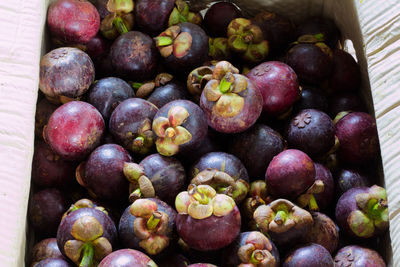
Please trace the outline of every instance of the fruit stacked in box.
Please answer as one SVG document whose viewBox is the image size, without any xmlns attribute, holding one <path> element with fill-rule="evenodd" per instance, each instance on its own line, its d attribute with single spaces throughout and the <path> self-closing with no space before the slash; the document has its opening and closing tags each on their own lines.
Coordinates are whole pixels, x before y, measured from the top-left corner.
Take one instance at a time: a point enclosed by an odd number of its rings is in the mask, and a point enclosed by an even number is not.
<svg viewBox="0 0 400 267">
<path fill-rule="evenodd" d="M 361 80 L 359 66 L 351 55 L 340 49 L 340 31 L 331 19 L 320 17 L 307 17 L 297 25 L 281 15 L 262 9 L 255 17 L 245 17 L 237 6 L 228 2 L 217 2 L 202 15 L 181 0 L 57 0 L 48 7 L 47 20 L 52 46 L 40 61 L 40 94 L 37 107 L 35 130 L 36 140 L 32 171 L 33 190 L 28 216 L 38 242 L 28 256 L 30 266 L 222 266 L 260 267 L 285 266 L 386 266 L 377 250 L 382 236 L 388 229 L 388 209 L 385 189 L 378 185 L 379 147 L 375 119 L 367 112 L 359 93 Z"/>
</svg>

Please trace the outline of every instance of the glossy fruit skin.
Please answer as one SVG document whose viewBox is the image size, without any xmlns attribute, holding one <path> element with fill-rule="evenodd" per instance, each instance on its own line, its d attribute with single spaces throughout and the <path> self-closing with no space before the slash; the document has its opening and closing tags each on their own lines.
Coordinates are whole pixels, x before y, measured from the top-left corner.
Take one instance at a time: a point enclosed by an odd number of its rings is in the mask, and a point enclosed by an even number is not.
<svg viewBox="0 0 400 267">
<path fill-rule="evenodd" d="M 343 50 L 339 49 L 333 49 L 333 69 L 332 74 L 330 78 L 330 89 L 336 92 L 353 92 L 358 90 L 360 86 L 361 82 L 361 72 L 359 66 L 355 60 L 352 55 Z"/>
<path fill-rule="evenodd" d="M 321 92 L 321 90 L 314 87 L 308 86 L 303 86 L 301 93 L 301 98 L 296 102 L 295 103 L 293 107 L 294 108 L 293 113 L 297 113 L 304 109 L 316 109 L 322 111 L 326 113 L 328 112 L 328 97 Z M 336 96 L 332 96 L 333 98 Z"/>
<path fill-rule="evenodd" d="M 300 81 L 304 83 L 313 85 L 317 85 L 321 83 L 325 80 L 329 78 L 332 72 L 333 62 L 329 55 L 323 52 L 321 48 L 313 44 L 306 44 L 298 44 L 294 46 L 288 51 L 286 59 L 286 63 L 294 70 L 298 77 Z"/>
<path fill-rule="evenodd" d="M 183 190 L 185 185 L 186 179 L 186 175 L 185 170 L 182 164 L 176 159 L 172 157 L 165 157 L 157 153 L 148 156 L 141 161 L 139 165 L 143 167 L 146 175 L 151 181 L 155 191 L 157 197 L 166 202 L 172 204 L 174 203 L 176 195 Z"/>
<path fill-rule="evenodd" d="M 323 165 L 318 163 L 314 163 L 315 171 L 315 180 L 319 180 L 323 181 L 324 185 L 324 190 L 322 193 L 314 194 L 316 200 L 318 204 L 320 210 L 325 210 L 330 207 L 331 203 L 332 204 L 335 190 L 334 181 L 332 174 L 328 168 Z"/>
<path fill-rule="evenodd" d="M 128 83 L 123 80 L 119 78 L 113 77 L 109 77 L 98 80 L 96 83 L 92 85 L 88 94 L 88 102 L 98 109 L 101 114 L 107 123 L 114 109 L 123 101 L 127 99 L 135 96 L 134 92 L 132 88 Z"/>
<path fill-rule="evenodd" d="M 159 267 L 187 267 L 190 263 L 188 259 L 184 256 L 180 254 L 173 254 L 171 255 L 169 254 L 158 261 L 157 263 Z"/>
<path fill-rule="evenodd" d="M 226 37 L 227 32 L 227 28 L 229 24 L 233 19 L 237 18 L 242 17 L 241 11 L 233 4 L 229 2 L 219 2 L 212 5 L 207 11 L 204 17 L 203 26 L 205 30 L 210 37 Z"/>
<path fill-rule="evenodd" d="M 267 168 L 273 157 L 283 151 L 285 145 L 283 140 L 279 133 L 266 125 L 257 123 L 248 130 L 232 137 L 232 140 L 227 148 L 229 152 L 239 158 L 246 168 L 251 179 L 254 179 L 264 177 Z"/>
<path fill-rule="evenodd" d="M 334 21 L 330 19 L 322 17 L 316 17 L 311 17 L 299 24 L 296 30 L 296 38 L 306 34 L 311 34 L 313 35 L 321 33 L 324 35 L 326 42 L 329 47 L 334 48 L 337 44 L 340 37 L 340 31 Z"/>
<path fill-rule="evenodd" d="M 96 8 L 89 1 L 69 0 L 57 0 L 50 5 L 47 15 L 47 23 L 52 37 L 67 44 L 71 43 L 74 44 L 83 44 L 89 42 L 98 32 L 100 25 L 100 17 Z"/>
<path fill-rule="evenodd" d="M 214 152 L 217 151 L 221 151 L 221 147 L 220 143 L 211 136 L 210 135 L 210 130 L 209 132 L 205 139 L 202 143 L 203 144 L 191 153 L 186 155 L 180 156 L 178 154 L 177 158 L 181 161 L 184 166 L 191 166 L 198 160 L 203 156 L 208 153 Z"/>
<path fill-rule="evenodd" d="M 35 245 L 32 249 L 30 259 L 31 265 L 50 258 L 55 258 L 66 259 L 61 253 L 57 245 L 57 241 L 56 238 L 46 238 L 48 239 L 44 239 L 37 243 Z"/>
<path fill-rule="evenodd" d="M 180 28 L 181 32 L 185 32 L 189 33 L 192 37 L 192 44 L 188 52 L 184 57 L 178 58 L 172 54 L 165 58 L 164 57 L 164 62 L 167 68 L 173 72 L 180 75 L 184 75 L 186 78 L 190 71 L 201 65 L 208 60 L 208 56 L 209 46 L 208 42 L 209 38 L 201 27 L 195 24 L 187 22 L 177 24 Z"/>
<path fill-rule="evenodd" d="M 353 267 L 387 267 L 382 257 L 374 250 L 356 245 L 351 245 L 342 248 L 337 252 L 334 258 L 335 266 L 345 266 L 350 264 Z"/>
<path fill-rule="evenodd" d="M 48 188 L 38 192 L 33 195 L 29 203 L 28 216 L 30 220 L 31 224 L 36 231 L 40 233 L 45 237 L 50 237 L 55 235 L 58 226 L 61 220 L 62 215 L 68 208 L 68 202 L 63 193 L 57 189 L 52 188 Z"/>
<path fill-rule="evenodd" d="M 85 157 L 100 144 L 101 138 L 103 134 L 105 126 L 103 118 L 97 109 L 88 103 L 80 101 L 71 101 L 59 107 L 51 116 L 47 125 L 44 130 L 46 141 L 57 154 L 68 160 L 81 160 Z"/>
<path fill-rule="evenodd" d="M 303 245 L 291 251 L 284 261 L 281 267 L 296 267 L 300 266 L 315 267 L 334 267 L 334 262 L 329 252 L 322 246 L 317 244 L 309 243 L 310 244 Z"/>
<path fill-rule="evenodd" d="M 361 112 L 354 112 L 347 115 L 338 121 L 335 126 L 335 133 L 339 140 L 340 144 L 339 150 L 338 152 L 339 158 L 348 163 L 365 163 L 374 159 L 379 154 L 379 142 L 375 119 L 367 113 Z"/>
<path fill-rule="evenodd" d="M 125 177 L 123 171 L 124 162 L 131 162 L 132 159 L 128 152 L 121 146 L 114 144 L 105 144 L 95 149 L 90 155 L 85 165 L 85 174 L 82 178 L 86 188 L 96 195 L 97 198 L 105 200 L 115 201 L 128 199 L 128 181 Z"/>
<path fill-rule="evenodd" d="M 269 192 L 276 197 L 292 199 L 304 192 L 315 182 L 315 169 L 313 161 L 302 151 L 294 149 L 289 149 L 282 152 L 273 158 L 268 167 L 266 172 L 265 179 Z"/>
<path fill-rule="evenodd" d="M 317 157 L 322 156 L 331 150 L 335 143 L 335 131 L 334 124 L 330 117 L 324 112 L 313 109 L 306 109 L 301 111 L 293 117 L 289 125 L 287 133 L 287 139 L 289 146 L 300 150 L 304 152 L 308 155 L 314 158 Z"/>
<path fill-rule="evenodd" d="M 85 46 L 86 48 L 86 52 L 92 59 L 94 61 L 102 55 L 103 55 L 109 51 L 111 44 L 108 40 L 101 36 L 101 35 L 98 34 L 90 40 Z"/>
<path fill-rule="evenodd" d="M 177 80 L 173 80 L 168 83 L 155 89 L 152 94 L 148 97 L 147 101 L 151 102 L 159 108 L 163 107 L 166 104 L 175 100 L 189 100 L 189 95 L 185 86 L 185 85 Z"/>
<path fill-rule="evenodd" d="M 243 263 L 242 262 L 239 258 L 238 256 L 238 252 L 239 248 L 245 245 L 247 240 L 247 238 L 251 232 L 241 232 L 237 238 L 228 246 L 223 249 L 222 256 L 224 260 L 222 266 L 225 267 L 236 267 Z M 272 250 L 270 251 L 272 255 L 276 260 L 276 264 L 273 266 L 276 267 L 280 266 L 280 261 L 279 252 L 277 248 L 274 243 L 270 240 L 269 240 L 272 246 Z"/>
<path fill-rule="evenodd" d="M 78 219 L 86 216 L 90 216 L 95 218 L 101 225 L 103 229 L 102 237 L 106 238 L 112 246 L 112 248 L 116 248 L 117 236 L 117 230 L 114 223 L 110 217 L 103 212 L 96 209 L 90 208 L 83 208 L 76 210 L 71 213 L 62 220 L 58 228 L 57 233 L 57 243 L 59 248 L 61 252 L 65 255 L 64 247 L 65 243 L 69 240 L 74 240 L 75 238 L 71 235 L 71 231 L 74 224 Z"/>
<path fill-rule="evenodd" d="M 340 170 L 336 172 L 335 176 L 336 184 L 335 189 L 336 187 L 337 196 L 339 197 L 347 191 L 353 188 L 360 187 L 368 187 L 372 186 L 372 183 L 368 177 L 353 169 L 340 169 Z"/>
<path fill-rule="evenodd" d="M 44 142 L 38 141 L 35 146 L 32 164 L 32 181 L 36 184 L 42 187 L 62 187 L 71 184 L 74 179 L 74 170 L 76 166 L 76 163 L 69 161 L 63 159 L 51 150 L 50 146 Z"/>
<path fill-rule="evenodd" d="M 204 155 L 200 158 L 198 160 L 190 169 L 189 173 L 190 173 L 188 178 L 191 180 L 200 172 L 207 169 L 207 168 L 214 169 L 225 172 L 231 176 L 235 181 L 241 179 L 249 183 L 249 177 L 246 169 L 242 162 L 234 155 L 223 152 L 211 152 Z"/>
<path fill-rule="evenodd" d="M 146 34 L 136 31 L 131 31 L 120 36 L 116 39 L 111 47 L 110 54 L 112 65 L 119 77 L 126 78 L 135 81 L 144 81 L 152 78 L 155 74 L 158 63 L 159 54 L 152 39 Z"/>
<path fill-rule="evenodd" d="M 324 214 L 319 212 L 311 212 L 314 222 L 314 223 L 311 229 L 305 236 L 303 242 L 306 243 L 313 243 L 318 244 L 322 246 L 326 249 L 333 255 L 337 248 L 339 243 L 339 229 L 338 227 L 331 218 Z"/>
<path fill-rule="evenodd" d="M 103 259 L 98 266 L 99 267 L 122 267 L 143 266 L 156 267 L 155 263 L 145 254 L 139 251 L 131 249 L 122 249 L 115 251 Z M 149 265 L 152 263 L 154 265 Z"/>
<path fill-rule="evenodd" d="M 173 0 L 155 0 L 151 1 L 147 0 L 136 0 L 135 3 L 134 15 L 135 19 L 135 23 L 141 31 L 145 32 L 151 36 L 156 36 L 168 27 L 168 23 L 169 17 L 174 7 L 175 1 Z"/>
<path fill-rule="evenodd" d="M 251 70 L 247 75 L 247 76 L 259 89 L 263 97 L 263 112 L 272 116 L 282 113 L 288 110 L 298 98 L 300 93 L 298 79 L 296 74 L 292 68 L 286 64 L 278 61 L 269 61 L 260 64 Z"/>
<path fill-rule="evenodd" d="M 154 118 L 163 117 L 168 118 L 168 112 L 172 107 L 179 106 L 185 108 L 189 112 L 189 116 L 185 122 L 181 126 L 188 130 L 192 134 L 192 138 L 189 142 L 179 145 L 179 151 L 177 155 L 181 155 L 182 156 L 193 151 L 197 149 L 201 146 L 207 135 L 208 127 L 206 119 L 203 110 L 199 106 L 192 102 L 188 100 L 175 100 L 163 106 L 157 113 Z"/>
<path fill-rule="evenodd" d="M 142 240 L 137 237 L 134 231 L 133 224 L 136 217 L 130 213 L 130 206 L 128 206 L 123 213 L 120 219 L 118 229 L 120 241 L 125 248 L 129 248 L 139 250 L 145 253 L 146 251 L 140 247 L 139 242 Z M 169 246 L 173 245 L 177 239 L 177 235 L 175 229 L 175 222 L 177 214 L 175 210 L 166 203 L 156 198 L 146 198 L 156 203 L 158 207 L 158 211 L 166 213 L 169 217 L 168 228 L 166 235 L 169 239 Z M 170 253 L 167 246 L 161 253 L 165 252 Z"/>
<path fill-rule="evenodd" d="M 58 258 L 49 258 L 39 262 L 32 266 L 33 267 L 72 267 L 75 265 L 73 265 L 64 259 Z"/>
<path fill-rule="evenodd" d="M 139 130 L 145 121 L 149 122 L 151 127 L 152 120 L 158 111 L 157 107 L 151 103 L 145 100 L 138 98 L 131 98 L 125 100 L 118 105 L 114 110 L 111 115 L 109 123 L 109 131 L 113 136 L 115 140 L 125 148 L 132 151 L 132 141 L 136 138 L 139 133 Z"/>
<path fill-rule="evenodd" d="M 209 217 L 201 220 L 195 219 L 186 214 L 178 214 L 176 218 L 176 227 L 179 235 L 188 246 L 196 250 L 205 251 L 216 250 L 226 246 L 232 242 L 237 237 L 240 232 L 241 218 L 239 210 L 236 205 L 231 212 L 225 216 L 219 217 L 212 215 Z"/>
<path fill-rule="evenodd" d="M 39 101 L 36 107 L 35 122 L 35 138 L 38 139 L 42 139 L 43 137 L 43 129 L 46 124 L 47 124 L 49 119 L 51 115 L 58 107 L 58 105 L 56 105 L 50 102 L 45 98 L 43 98 L 43 99 Z"/>
<path fill-rule="evenodd" d="M 363 102 L 357 94 L 349 92 L 344 92 L 346 93 L 339 93 L 334 95 L 330 98 L 329 105 L 329 114 L 333 119 L 339 113 L 343 111 L 361 111 L 365 112 L 366 110 L 365 106 Z"/>
<path fill-rule="evenodd" d="M 62 96 L 73 98 L 83 95 L 89 88 L 95 77 L 95 71 L 93 63 L 89 56 L 84 52 L 79 49 L 71 47 L 61 47 L 51 51 L 42 57 L 40 61 L 40 71 L 39 88 L 47 97 L 54 98 Z"/>
</svg>

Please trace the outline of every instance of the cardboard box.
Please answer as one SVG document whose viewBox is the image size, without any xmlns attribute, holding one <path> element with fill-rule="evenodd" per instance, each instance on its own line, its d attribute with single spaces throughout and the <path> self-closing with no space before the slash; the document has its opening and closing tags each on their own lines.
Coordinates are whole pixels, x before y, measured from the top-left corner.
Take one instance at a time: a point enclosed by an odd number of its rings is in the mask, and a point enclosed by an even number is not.
<svg viewBox="0 0 400 267">
<path fill-rule="evenodd" d="M 45 42 L 45 19 L 49 0 L 1 0 L 0 6 L 0 163 L 0 266 L 24 266 L 27 243 L 27 218 L 26 214 L 30 187 L 30 177 L 34 135 L 34 116 L 38 89 L 39 59 L 46 49 Z M 243 0 L 235 2 L 248 13 L 258 13 L 260 7 L 281 13 L 296 22 L 307 16 L 321 14 L 333 18 L 342 31 L 344 40 L 351 40 L 359 63 L 362 69 L 363 81 L 363 95 L 369 104 L 370 111 L 376 115 L 383 162 L 382 178 L 388 192 L 390 220 L 390 235 L 385 236 L 383 249 L 388 266 L 400 266 L 400 178 L 400 109 L 399 105 L 400 101 L 400 66 L 398 62 L 400 55 L 400 2 L 393 0 L 378 1 L 370 0 Z M 195 1 L 191 2 L 195 6 L 203 6 L 207 1 Z"/>
</svg>

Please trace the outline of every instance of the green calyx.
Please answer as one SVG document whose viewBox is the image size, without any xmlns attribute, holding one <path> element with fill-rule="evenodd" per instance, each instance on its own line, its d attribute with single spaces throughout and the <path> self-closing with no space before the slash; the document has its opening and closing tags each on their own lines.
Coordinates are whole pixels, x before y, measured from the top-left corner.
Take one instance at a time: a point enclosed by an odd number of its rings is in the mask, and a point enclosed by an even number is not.
<svg viewBox="0 0 400 267">
<path fill-rule="evenodd" d="M 227 38 L 218 38 L 212 39 L 214 38 L 209 38 L 209 55 L 212 59 L 217 60 L 221 60 L 226 59 L 230 57 L 230 52 L 228 46 L 228 42 Z"/>
<path fill-rule="evenodd" d="M 202 16 L 198 13 L 190 12 L 188 4 L 183 0 L 176 0 L 175 2 L 175 6 L 171 13 L 169 18 L 168 25 L 171 26 L 176 25 L 183 22 L 189 22 L 195 24 L 200 25 L 202 21 Z"/>
<path fill-rule="evenodd" d="M 93 245 L 89 243 L 85 243 L 82 248 L 82 252 L 83 254 L 82 259 L 80 263 L 79 267 L 89 267 L 93 266 L 94 250 L 94 249 Z"/>
<path fill-rule="evenodd" d="M 109 12 L 114 13 L 128 13 L 132 12 L 134 8 L 134 4 L 133 0 L 109 0 L 107 3 L 107 8 Z"/>
<path fill-rule="evenodd" d="M 157 36 L 159 37 L 155 37 L 154 39 L 157 47 L 167 46 L 173 44 L 173 39 L 171 37 L 167 36 Z"/>
</svg>

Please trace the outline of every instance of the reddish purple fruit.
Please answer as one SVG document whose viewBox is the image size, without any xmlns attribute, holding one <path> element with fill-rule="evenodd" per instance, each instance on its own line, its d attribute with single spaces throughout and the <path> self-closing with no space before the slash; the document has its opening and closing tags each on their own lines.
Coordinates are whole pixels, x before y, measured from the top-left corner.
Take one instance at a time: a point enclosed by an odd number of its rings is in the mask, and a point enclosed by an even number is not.
<svg viewBox="0 0 400 267">
<path fill-rule="evenodd" d="M 328 108 L 328 97 L 322 93 L 320 89 L 314 87 L 308 86 L 303 86 L 302 90 L 301 91 L 301 98 L 295 103 L 293 107 L 294 109 L 294 113 L 297 113 L 304 109 L 316 109 L 324 112 L 327 113 Z M 332 96 L 333 98 L 336 96 Z"/>
<path fill-rule="evenodd" d="M 98 109 L 101 114 L 107 123 L 114 109 L 123 101 L 127 99 L 135 96 L 134 92 L 131 86 L 123 80 L 118 78 L 113 77 L 109 77 L 98 80 L 94 85 L 92 85 L 88 94 L 88 102 Z"/>
<path fill-rule="evenodd" d="M 46 96 L 50 100 L 55 103 L 65 102 L 66 99 L 71 98 L 76 98 L 83 95 L 87 91 L 94 80 L 95 76 L 95 71 L 93 63 L 89 56 L 84 52 L 76 48 L 68 47 L 61 47 L 51 51 L 42 57 L 40 63 L 40 73 L 39 88 Z"/>
<path fill-rule="evenodd" d="M 116 39 L 111 47 L 110 57 L 116 73 L 121 77 L 136 81 L 143 81 L 149 79 L 154 76 L 158 65 L 158 53 L 153 41 L 148 35 L 137 31 L 131 31 L 120 36 Z"/>
<path fill-rule="evenodd" d="M 354 93 L 348 92 L 344 92 L 346 93 L 342 93 L 336 94 L 330 97 L 329 106 L 329 115 L 333 118 L 341 112 L 346 111 L 348 112 L 353 111 L 365 111 L 366 109 L 364 104 L 360 96 Z"/>
<path fill-rule="evenodd" d="M 178 214 L 176 220 L 176 226 L 179 235 L 188 246 L 196 250 L 205 251 L 216 250 L 226 246 L 232 242 L 239 235 L 241 224 L 241 217 L 238 209 L 233 199 L 227 195 L 221 194 L 217 194 L 213 188 L 207 185 L 190 185 L 187 191 L 179 193 L 176 198 L 175 205 Z"/>
<path fill-rule="evenodd" d="M 227 28 L 229 24 L 233 19 L 237 18 L 242 17 L 242 13 L 233 3 L 229 2 L 217 2 L 210 7 L 207 11 L 204 17 L 203 23 L 203 27 L 210 37 L 225 37 L 227 32 Z"/>
<path fill-rule="evenodd" d="M 311 229 L 305 236 L 303 243 L 313 243 L 318 244 L 322 246 L 329 251 L 332 255 L 336 250 L 338 246 L 339 242 L 339 228 L 329 217 L 322 213 L 316 212 L 311 212 L 313 219 L 314 223 Z"/>
<path fill-rule="evenodd" d="M 340 146 L 338 152 L 339 157 L 345 162 L 350 163 L 366 163 L 374 159 L 379 153 L 379 142 L 375 119 L 367 113 L 361 112 L 353 112 L 346 115 L 336 122 L 335 127 L 335 134 L 339 140 Z"/>
<path fill-rule="evenodd" d="M 79 101 L 71 101 L 59 107 L 51 116 L 47 125 L 45 126 L 44 131 L 45 140 L 57 154 L 66 159 L 71 160 L 81 160 L 85 157 L 100 144 L 101 138 L 103 134 L 105 126 L 103 118 L 97 109 L 91 105 L 87 103 Z"/>
<path fill-rule="evenodd" d="M 374 185 L 371 187 L 359 187 L 350 189 L 341 196 L 337 203 L 335 214 L 337 223 L 341 230 L 343 232 L 352 237 L 364 238 L 368 238 L 376 236 L 382 233 L 388 229 L 389 221 L 387 198 L 386 190 L 384 188 Z"/>
<path fill-rule="evenodd" d="M 368 187 L 372 186 L 372 184 L 369 178 L 355 170 L 351 169 L 340 169 L 340 170 L 336 172 L 335 176 L 336 186 L 336 191 L 338 196 L 340 196 L 344 193 L 352 188 L 361 187 Z"/>
<path fill-rule="evenodd" d="M 116 141 L 128 150 L 144 155 L 150 153 L 154 148 L 155 136 L 151 128 L 153 119 L 158 111 L 157 107 L 148 101 L 138 98 L 132 98 L 125 100 L 116 107 L 111 115 L 109 123 L 109 130 Z"/>
<path fill-rule="evenodd" d="M 29 203 L 28 217 L 31 224 L 36 231 L 42 234 L 47 237 L 55 235 L 58 226 L 61 220 L 63 214 L 68 208 L 68 202 L 62 192 L 57 189 L 49 188 L 50 189 L 45 189 L 34 194 L 33 194 L 32 198 Z"/>
<path fill-rule="evenodd" d="M 335 48 L 340 38 L 340 31 L 334 21 L 328 18 L 324 17 L 310 17 L 299 24 L 296 30 L 296 36 L 297 38 L 303 35 L 309 34 L 313 35 L 320 34 L 330 48 Z"/>
<path fill-rule="evenodd" d="M 206 138 L 208 130 L 208 125 L 204 113 L 200 107 L 192 102 L 187 100 L 175 100 L 162 107 L 157 113 L 154 118 L 152 127 L 153 131 L 157 137 L 156 144 L 157 150 L 161 155 L 168 156 L 172 156 L 178 154 L 185 154 L 190 153 L 199 147 Z"/>
<path fill-rule="evenodd" d="M 289 149 L 282 152 L 273 158 L 268 167 L 266 172 L 265 179 L 269 191 L 273 196 L 292 199 L 304 192 L 315 182 L 315 169 L 313 161 L 302 151 L 294 149 Z"/>
<path fill-rule="evenodd" d="M 126 209 L 121 217 L 119 224 L 119 234 L 121 243 L 125 247 L 140 250 L 150 255 L 158 255 L 161 253 L 168 253 L 168 248 L 176 242 L 177 236 L 175 230 L 175 225 L 176 211 L 163 201 L 153 198 L 148 198 L 144 199 L 138 199 L 130 206 Z"/>
<path fill-rule="evenodd" d="M 239 70 L 230 63 L 226 61 L 220 61 L 214 68 L 211 80 L 207 82 L 200 99 L 200 105 L 206 114 L 209 126 L 219 132 L 226 133 L 237 133 L 245 131 L 253 125 L 260 116 L 262 109 L 262 96 L 259 89 L 246 77 L 239 74 Z"/>
<path fill-rule="evenodd" d="M 383 259 L 377 252 L 371 249 L 355 245 L 351 245 L 343 248 L 338 251 L 334 258 L 335 266 L 342 266 L 363 267 L 386 267 L 385 261 Z"/>
<path fill-rule="evenodd" d="M 335 132 L 334 123 L 328 115 L 321 111 L 313 109 L 305 109 L 296 114 L 290 122 L 287 132 L 287 139 L 289 146 L 301 150 L 311 157 L 315 158 L 326 155 L 335 145 Z"/>
<path fill-rule="evenodd" d="M 112 252 L 116 245 L 117 239 L 117 231 L 113 221 L 106 213 L 92 208 L 82 208 L 72 212 L 64 218 L 58 228 L 57 235 L 57 243 L 61 252 L 78 266 L 91 266 L 100 261 L 106 256 Z"/>
<path fill-rule="evenodd" d="M 51 115 L 58 107 L 59 106 L 49 102 L 47 99 L 43 98 L 43 99 L 39 101 L 36 107 L 35 122 L 35 138 L 40 139 L 44 138 L 43 137 L 43 129 L 46 124 L 47 124 L 49 119 Z"/>
<path fill-rule="evenodd" d="M 67 261 L 63 259 L 57 258 L 49 258 L 36 263 L 31 267 L 73 267 L 73 265 Z"/>
<path fill-rule="evenodd" d="M 37 243 L 36 242 L 35 246 L 32 248 L 30 260 L 32 266 L 41 261 L 52 258 L 56 258 L 65 259 L 65 258 L 60 251 L 57 245 L 57 241 L 56 238 L 46 238 L 48 239 L 44 239 Z"/>
<path fill-rule="evenodd" d="M 283 263 L 282 267 L 296 267 L 300 266 L 315 267 L 335 267 L 334 262 L 328 250 L 326 250 L 323 246 L 316 244 L 311 243 L 309 244 L 303 245 L 291 251 L 286 257 Z"/>
<path fill-rule="evenodd" d="M 41 141 L 36 143 L 34 151 L 33 159 L 32 164 L 32 181 L 36 184 L 42 187 L 62 187 L 71 184 L 74 178 L 74 170 L 77 165 L 73 162 L 62 159 L 60 156 L 53 152 L 49 145 Z"/>
<path fill-rule="evenodd" d="M 121 146 L 114 144 L 105 144 L 95 149 L 90 155 L 86 163 L 84 163 L 84 174 L 81 178 L 80 174 L 77 178 L 79 183 L 99 199 L 112 201 L 125 200 L 128 198 L 128 182 L 124 175 L 123 169 L 126 162 L 131 162 L 132 159 L 128 152 Z"/>
<path fill-rule="evenodd" d="M 222 254 L 223 262 L 222 266 L 225 267 L 249 266 L 254 267 L 261 266 L 280 267 L 280 262 L 279 253 L 276 247 L 272 241 L 260 232 L 256 231 L 250 232 L 243 232 L 236 238 L 234 242 L 223 250 Z"/>
<path fill-rule="evenodd" d="M 336 92 L 347 92 L 356 91 L 359 89 L 361 82 L 361 72 L 359 66 L 355 60 L 352 55 L 343 50 L 339 49 L 333 49 L 333 69 L 332 74 L 330 78 L 330 89 Z"/>
<path fill-rule="evenodd" d="M 150 259 L 147 255 L 139 251 L 131 249 L 122 249 L 113 252 L 103 259 L 97 267 L 125 267 L 140 266 L 157 267 L 154 261 Z"/>
<path fill-rule="evenodd" d="M 67 44 L 83 44 L 89 42 L 98 32 L 100 25 L 100 17 L 96 8 L 89 1 L 75 0 L 57 0 L 50 5 L 47 15 L 47 24 L 53 38 L 60 42 Z"/>
<path fill-rule="evenodd" d="M 252 69 L 247 75 L 251 82 L 258 87 L 263 97 L 263 112 L 272 116 L 283 113 L 289 109 L 298 98 L 300 93 L 298 79 L 296 74 L 293 69 L 284 63 L 277 61 L 268 61 L 270 62 L 265 62 Z"/>
</svg>

